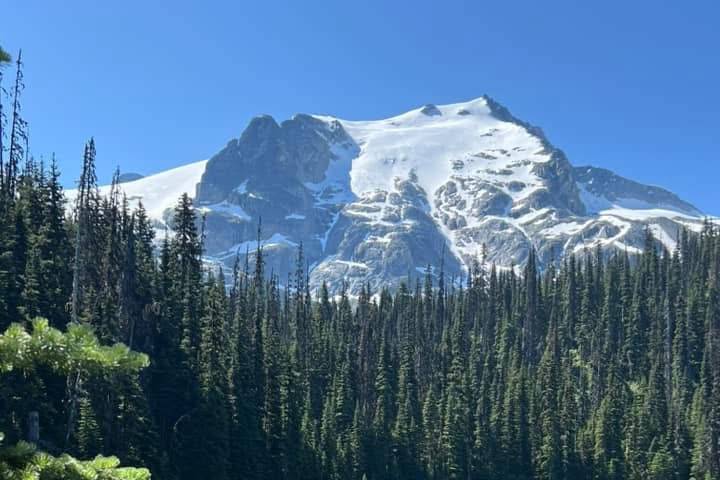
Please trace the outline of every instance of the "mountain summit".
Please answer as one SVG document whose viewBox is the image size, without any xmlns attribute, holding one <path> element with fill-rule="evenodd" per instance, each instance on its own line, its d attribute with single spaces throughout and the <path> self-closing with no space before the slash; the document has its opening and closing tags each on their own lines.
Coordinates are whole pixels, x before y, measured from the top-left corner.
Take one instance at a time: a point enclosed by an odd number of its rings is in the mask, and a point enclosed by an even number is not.
<svg viewBox="0 0 720 480">
<path fill-rule="evenodd" d="M 132 198 L 142 198 L 160 225 L 167 222 L 179 188 L 195 185 L 196 206 L 206 213 L 206 252 L 214 260 L 228 263 L 254 249 L 259 219 L 268 265 L 283 276 L 293 264 L 300 243 L 311 270 L 312 285 L 326 281 L 337 289 L 345 282 L 353 292 L 366 282 L 372 286 L 395 285 L 429 266 L 443 264 L 447 274 L 459 274 L 480 257 L 503 268 L 523 264 L 533 249 L 543 265 L 563 255 L 599 245 L 606 254 L 619 249 L 634 254 L 642 248 L 647 227 L 666 248 L 674 249 L 680 228 L 701 229 L 703 213 L 667 190 L 636 183 L 601 168 L 572 166 L 562 151 L 551 144 L 540 129 L 518 119 L 493 99 L 486 96 L 464 103 L 425 106 L 391 118 L 374 121 L 348 121 L 329 116 L 300 114 L 279 124 L 270 116 L 255 117 L 238 139 L 233 139 L 211 159 L 121 185 Z"/>
</svg>

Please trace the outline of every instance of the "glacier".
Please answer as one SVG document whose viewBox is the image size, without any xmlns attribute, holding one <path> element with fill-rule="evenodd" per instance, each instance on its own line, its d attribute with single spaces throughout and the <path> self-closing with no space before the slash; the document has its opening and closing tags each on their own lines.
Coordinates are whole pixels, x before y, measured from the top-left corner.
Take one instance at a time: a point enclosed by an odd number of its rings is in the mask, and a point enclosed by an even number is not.
<svg viewBox="0 0 720 480">
<path fill-rule="evenodd" d="M 633 255 L 641 251 L 648 228 L 661 246 L 673 250 L 681 230 L 701 231 L 707 216 L 689 203 L 660 187 L 643 185 L 599 167 L 573 166 L 562 151 L 550 143 L 541 129 L 514 117 L 508 109 L 486 95 L 471 101 L 445 105 L 426 105 L 394 117 L 375 121 L 349 121 L 326 115 L 299 114 L 280 123 L 266 115 L 254 118 L 239 138 L 232 140 L 212 158 L 120 184 L 130 201 L 142 201 L 160 233 L 170 226 L 171 211 L 181 193 L 189 193 L 206 219 L 206 251 L 210 261 L 229 264 L 252 248 L 259 225 L 269 268 L 282 277 L 294 269 L 296 253 L 301 243 L 314 288 L 326 281 L 333 289 L 346 288 L 356 293 L 365 283 L 374 288 L 397 285 L 420 274 L 429 265 L 442 265 L 448 275 L 462 276 L 475 261 L 507 268 L 522 266 L 533 250 L 543 266 L 568 254 L 598 247 L 607 255 L 620 251 Z"/>
</svg>

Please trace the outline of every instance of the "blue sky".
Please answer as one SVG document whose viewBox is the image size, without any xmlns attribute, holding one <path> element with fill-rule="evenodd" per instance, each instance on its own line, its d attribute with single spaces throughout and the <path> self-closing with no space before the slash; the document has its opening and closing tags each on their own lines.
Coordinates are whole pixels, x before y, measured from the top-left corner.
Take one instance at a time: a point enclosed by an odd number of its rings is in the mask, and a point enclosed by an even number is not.
<svg viewBox="0 0 720 480">
<path fill-rule="evenodd" d="M 281 120 L 297 112 L 327 113 L 348 119 L 373 119 L 393 115 L 427 103 L 450 103 L 490 94 L 519 117 L 542 127 L 552 142 L 566 152 L 574 165 L 599 165 L 639 181 L 667 187 L 708 213 L 719 214 L 717 186 L 720 175 L 720 1 L 505 1 L 373 1 L 357 2 L 185 0 L 102 2 L 95 0 L 3 0 L 0 4 L 0 45 L 14 53 L 21 47 L 26 64 L 25 116 L 30 122 L 31 147 L 36 156 L 57 153 L 67 186 L 77 179 L 84 140 L 93 135 L 97 139 L 99 179 L 107 181 L 115 167 L 146 174 L 211 156 L 233 137 L 238 137 L 250 118 L 266 112 Z"/>
</svg>

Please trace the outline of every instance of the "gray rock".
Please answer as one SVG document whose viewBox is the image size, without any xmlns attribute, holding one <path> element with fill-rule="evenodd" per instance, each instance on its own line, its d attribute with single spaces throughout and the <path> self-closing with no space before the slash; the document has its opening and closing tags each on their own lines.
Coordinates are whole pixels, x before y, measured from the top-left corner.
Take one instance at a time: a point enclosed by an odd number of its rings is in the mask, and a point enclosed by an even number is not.
<svg viewBox="0 0 720 480">
<path fill-rule="evenodd" d="M 495 100 L 484 97 L 493 117 L 519 126 L 538 140 L 547 162 L 526 160 L 525 146 L 491 148 L 449 161 L 452 172 L 433 193 L 421 189 L 415 172 L 392 181 L 392 188 L 363 192 L 358 198 L 350 191 L 350 162 L 362 151 L 339 122 L 300 114 L 279 124 L 270 116 L 255 117 L 239 138 L 231 141 L 209 161 L 196 191 L 197 205 L 206 213 L 206 250 L 213 261 L 228 264 L 249 254 L 251 263 L 260 220 L 267 267 L 284 279 L 295 267 L 295 257 L 301 244 L 311 270 L 311 286 L 318 289 L 325 281 L 333 293 L 346 286 L 352 294 L 367 284 L 375 291 L 383 286 L 395 286 L 422 273 L 426 267 L 443 264 L 446 274 L 458 276 L 486 249 L 488 262 L 504 267 L 521 266 L 534 248 L 543 267 L 563 256 L 600 246 L 606 256 L 622 250 L 634 255 L 643 247 L 646 229 L 650 228 L 664 247 L 671 248 L 681 227 L 699 225 L 701 212 L 669 191 L 629 181 L 604 169 L 572 166 L 562 151 L 553 146 L 539 128 L 519 120 Z M 686 215 L 678 218 L 672 213 L 628 219 L 613 211 L 598 213 L 613 206 L 628 208 L 663 208 Z M 438 106 L 426 105 L 419 112 L 428 117 L 443 115 Z M 477 134 L 490 140 L 504 133 L 499 127 Z M 532 178 L 515 176 L 521 168 L 532 173 Z M 472 113 L 463 107 L 455 112 L 461 117 Z"/>
<path fill-rule="evenodd" d="M 428 116 L 439 116 L 443 114 L 441 112 L 435 105 L 429 104 L 427 105 L 426 105 L 421 109 L 421 113 Z"/>
<path fill-rule="evenodd" d="M 608 170 L 601 168 L 587 166 L 574 168 L 574 175 L 578 184 L 594 195 L 604 197 L 611 201 L 620 201 L 632 199 L 654 206 L 676 209 L 692 215 L 702 215 L 700 211 L 693 205 L 680 199 L 677 195 L 662 188 L 654 186 L 644 185 L 622 177 Z"/>
<path fill-rule="evenodd" d="M 118 178 L 118 183 L 121 183 L 119 184 L 130 182 L 144 178 L 144 176 L 138 173 L 129 172 L 127 173 L 122 173 Z"/>
</svg>

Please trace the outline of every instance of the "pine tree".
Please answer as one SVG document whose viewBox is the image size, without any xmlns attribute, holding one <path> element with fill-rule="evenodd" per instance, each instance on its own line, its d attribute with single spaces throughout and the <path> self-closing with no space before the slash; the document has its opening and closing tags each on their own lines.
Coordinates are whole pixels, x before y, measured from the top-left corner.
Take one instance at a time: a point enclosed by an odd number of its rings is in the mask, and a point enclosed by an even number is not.
<svg viewBox="0 0 720 480">
<path fill-rule="evenodd" d="M 416 464 L 420 452 L 418 447 L 420 442 L 420 414 L 414 356 L 412 344 L 407 338 L 402 348 L 398 385 L 397 404 L 395 409 L 397 413 L 392 433 L 395 445 L 394 450 L 396 457 L 396 463 L 400 478 L 414 479 L 418 477 L 419 473 Z"/>
<path fill-rule="evenodd" d="M 558 415 L 559 411 L 558 395 L 560 391 L 560 356 L 558 342 L 557 328 L 552 324 L 546 343 L 546 348 L 541 359 L 537 374 L 537 420 L 536 427 L 539 431 L 539 444 L 535 460 L 537 476 L 541 478 L 553 480 L 562 478 L 562 456 L 560 428 Z"/>
<path fill-rule="evenodd" d="M 196 475 L 207 475 L 220 480 L 228 478 L 230 459 L 229 435 L 230 417 L 227 401 L 230 389 L 228 373 L 230 366 L 230 360 L 225 352 L 229 342 L 227 321 L 228 317 L 224 282 L 222 276 L 216 279 L 210 274 L 205 287 L 206 297 L 201 323 L 201 341 L 199 351 L 200 402 L 196 419 L 197 425 L 196 440 L 202 443 L 197 447 L 202 459 L 193 470 Z M 192 471 L 184 472 L 185 476 L 192 475 Z"/>
<path fill-rule="evenodd" d="M 178 316 L 181 320 L 181 346 L 187 368 L 193 372 L 197 372 L 198 354 L 200 339 L 200 298 L 197 293 L 201 290 L 201 245 L 197 230 L 197 217 L 190 198 L 187 194 L 183 194 L 176 207 L 173 221 L 174 235 L 170 243 L 170 253 L 174 261 L 171 263 L 174 294 L 179 302 L 177 309 Z"/>
<path fill-rule="evenodd" d="M 427 392 L 423 404 L 423 409 L 422 413 L 423 427 L 422 456 L 423 466 L 428 477 L 432 479 L 440 478 L 439 463 L 440 430 L 441 424 L 437 396 L 432 386 Z"/>
<path fill-rule="evenodd" d="M 624 458 L 622 445 L 623 439 L 624 396 L 622 381 L 618 374 L 616 366 L 611 364 L 607 381 L 607 391 L 600 404 L 600 408 L 594 416 L 594 435 L 593 478 L 598 479 L 624 479 Z"/>
<path fill-rule="evenodd" d="M 279 301 L 277 287 L 274 278 L 269 285 L 263 328 L 263 350 L 264 354 L 263 377 L 263 390 L 264 396 L 262 425 L 266 443 L 266 450 L 268 457 L 268 463 L 265 474 L 273 478 L 281 478 L 283 436 L 282 417 L 281 380 L 282 372 L 282 352 L 279 323 Z"/>
</svg>

